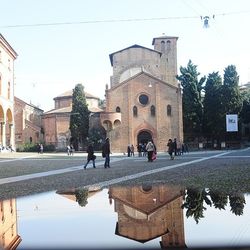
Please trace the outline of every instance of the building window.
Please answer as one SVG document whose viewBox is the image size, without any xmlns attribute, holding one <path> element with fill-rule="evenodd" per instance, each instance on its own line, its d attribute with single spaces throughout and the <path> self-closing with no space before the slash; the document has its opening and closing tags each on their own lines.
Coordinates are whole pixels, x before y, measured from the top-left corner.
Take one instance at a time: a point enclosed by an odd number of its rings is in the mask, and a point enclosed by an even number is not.
<svg viewBox="0 0 250 250">
<path fill-rule="evenodd" d="M 153 116 L 154 117 L 156 113 L 156 109 L 154 105 L 153 104 L 150 108 L 151 116 Z"/>
<path fill-rule="evenodd" d="M 138 116 L 138 110 L 136 106 L 134 106 L 133 109 L 133 116 L 136 117 Z"/>
<path fill-rule="evenodd" d="M 0 97 L 2 94 L 2 78 L 0 74 Z"/>
<path fill-rule="evenodd" d="M 147 95 L 143 94 L 142 93 L 139 97 L 139 103 L 143 105 L 147 105 L 149 101 L 149 99 Z"/>
<path fill-rule="evenodd" d="M 167 50 L 170 50 L 171 46 L 171 41 L 168 40 L 167 43 Z"/>
<path fill-rule="evenodd" d="M 7 96 L 9 100 L 10 98 L 10 82 L 8 82 L 8 89 Z"/>
<path fill-rule="evenodd" d="M 167 116 L 171 116 L 172 111 L 171 108 L 172 110 L 171 105 L 167 105 Z"/>
<path fill-rule="evenodd" d="M 10 64 L 10 59 L 8 59 L 8 70 L 10 70 L 11 69 Z"/>
<path fill-rule="evenodd" d="M 118 105 L 116 108 L 116 112 L 120 113 L 121 111 L 120 107 Z"/>
<path fill-rule="evenodd" d="M 165 41 L 161 41 L 161 52 L 164 52 L 165 50 Z"/>
</svg>

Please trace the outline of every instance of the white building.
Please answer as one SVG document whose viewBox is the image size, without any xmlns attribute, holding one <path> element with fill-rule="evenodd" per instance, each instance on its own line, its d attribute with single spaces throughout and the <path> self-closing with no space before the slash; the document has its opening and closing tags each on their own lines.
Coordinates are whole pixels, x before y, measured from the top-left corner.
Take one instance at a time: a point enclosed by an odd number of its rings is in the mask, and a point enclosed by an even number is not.
<svg viewBox="0 0 250 250">
<path fill-rule="evenodd" d="M 0 33 L 0 143 L 3 148 L 10 145 L 15 148 L 15 137 L 14 116 L 14 61 L 17 57 L 17 54 L 11 46 Z"/>
</svg>

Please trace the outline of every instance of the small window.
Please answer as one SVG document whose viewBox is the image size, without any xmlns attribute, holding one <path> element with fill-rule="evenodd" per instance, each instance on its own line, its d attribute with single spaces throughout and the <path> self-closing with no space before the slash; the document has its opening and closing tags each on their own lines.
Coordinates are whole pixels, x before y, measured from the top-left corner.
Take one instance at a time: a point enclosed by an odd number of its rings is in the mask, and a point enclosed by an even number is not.
<svg viewBox="0 0 250 250">
<path fill-rule="evenodd" d="M 116 112 L 120 113 L 121 111 L 120 107 L 118 105 L 116 108 Z"/>
<path fill-rule="evenodd" d="M 171 105 L 167 105 L 167 116 L 171 116 L 172 111 L 171 110 Z"/>
<path fill-rule="evenodd" d="M 171 41 L 168 40 L 167 43 L 167 50 L 170 50 L 171 46 Z"/>
<path fill-rule="evenodd" d="M 8 93 L 7 94 L 9 100 L 10 98 L 10 82 L 8 82 Z"/>
<path fill-rule="evenodd" d="M 161 52 L 164 52 L 165 50 L 165 41 L 161 41 Z"/>
<path fill-rule="evenodd" d="M 133 116 L 136 117 L 137 117 L 138 113 L 138 110 L 136 106 L 134 106 L 133 109 Z"/>
<path fill-rule="evenodd" d="M 154 117 L 156 113 L 156 109 L 154 105 L 153 104 L 150 108 L 151 116 L 153 116 Z"/>
<path fill-rule="evenodd" d="M 140 104 L 145 105 L 147 105 L 149 101 L 149 99 L 147 95 L 143 94 L 142 93 L 139 97 L 139 100 Z"/>
</svg>

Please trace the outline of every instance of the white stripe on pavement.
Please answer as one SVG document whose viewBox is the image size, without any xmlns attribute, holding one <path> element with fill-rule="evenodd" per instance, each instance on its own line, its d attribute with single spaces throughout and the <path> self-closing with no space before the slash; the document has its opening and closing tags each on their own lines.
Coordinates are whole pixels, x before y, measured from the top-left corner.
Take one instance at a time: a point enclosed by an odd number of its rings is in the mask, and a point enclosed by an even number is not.
<svg viewBox="0 0 250 250">
<path fill-rule="evenodd" d="M 211 157 L 206 157 L 188 162 L 181 163 L 173 165 L 155 169 L 127 176 L 122 177 L 107 181 L 101 182 L 94 184 L 85 186 L 85 188 L 88 188 L 94 186 L 96 187 L 97 186 L 101 188 L 111 185 L 126 181 L 142 177 L 148 175 L 153 174 L 167 170 L 183 166 L 189 165 L 191 164 L 200 162 L 214 158 L 217 158 L 223 155 L 229 154 L 231 152 L 225 152 L 217 155 L 209 156 Z"/>
</svg>

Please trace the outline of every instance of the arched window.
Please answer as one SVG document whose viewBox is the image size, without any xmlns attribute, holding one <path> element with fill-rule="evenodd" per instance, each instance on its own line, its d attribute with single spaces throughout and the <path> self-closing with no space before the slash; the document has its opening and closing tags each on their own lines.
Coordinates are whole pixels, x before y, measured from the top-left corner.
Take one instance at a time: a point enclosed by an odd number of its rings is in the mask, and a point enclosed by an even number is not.
<svg viewBox="0 0 250 250">
<path fill-rule="evenodd" d="M 165 41 L 161 41 L 161 52 L 164 52 L 165 50 Z"/>
<path fill-rule="evenodd" d="M 133 116 L 136 117 L 137 117 L 138 113 L 138 110 L 136 106 L 134 106 L 133 109 Z"/>
<path fill-rule="evenodd" d="M 121 111 L 120 107 L 118 105 L 116 108 L 116 112 L 120 113 Z"/>
<path fill-rule="evenodd" d="M 153 104 L 150 108 L 151 116 L 155 116 L 156 112 L 156 109 L 154 105 Z"/>
<path fill-rule="evenodd" d="M 167 105 L 167 116 L 171 116 L 172 111 L 170 110 L 172 109 L 171 106 L 172 105 Z"/>
<path fill-rule="evenodd" d="M 170 50 L 171 46 L 171 41 L 168 40 L 167 43 L 167 50 Z"/>
</svg>

